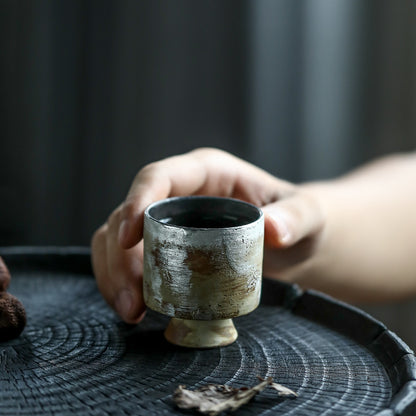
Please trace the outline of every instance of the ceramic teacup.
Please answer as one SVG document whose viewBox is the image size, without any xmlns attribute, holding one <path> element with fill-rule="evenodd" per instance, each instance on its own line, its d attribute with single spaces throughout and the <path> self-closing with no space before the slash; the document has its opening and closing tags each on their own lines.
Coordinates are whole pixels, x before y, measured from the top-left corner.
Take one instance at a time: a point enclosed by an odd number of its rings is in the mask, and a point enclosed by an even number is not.
<svg viewBox="0 0 416 416">
<path fill-rule="evenodd" d="M 165 331 L 165 336 L 168 341 L 181 346 L 203 348 L 227 345 L 235 341 L 237 334 L 232 318 L 246 314 L 254 310 L 259 304 L 261 288 L 264 228 L 264 217 L 262 211 L 255 206 L 236 199 L 200 196 L 170 198 L 153 203 L 146 209 L 144 219 L 144 276 L 143 289 L 145 302 L 148 307 L 172 318 Z"/>
</svg>

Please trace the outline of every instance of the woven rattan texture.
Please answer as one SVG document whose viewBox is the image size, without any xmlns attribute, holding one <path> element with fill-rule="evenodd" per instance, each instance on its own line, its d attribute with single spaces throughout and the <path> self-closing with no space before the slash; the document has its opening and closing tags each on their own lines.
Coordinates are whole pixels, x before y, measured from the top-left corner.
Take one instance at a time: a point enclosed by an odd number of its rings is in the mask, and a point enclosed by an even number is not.
<svg viewBox="0 0 416 416">
<path fill-rule="evenodd" d="M 170 396 L 180 383 L 194 388 L 207 383 L 231 384 L 236 387 L 256 384 L 256 375 L 269 376 L 299 393 L 298 399 L 284 401 L 276 398 L 273 391 L 264 391 L 249 404 L 237 411 L 237 415 L 371 415 L 388 408 L 392 398 L 392 387 L 383 365 L 365 348 L 349 338 L 278 306 L 262 305 L 252 314 L 235 320 L 239 335 L 238 341 L 228 347 L 205 350 L 190 350 L 172 346 L 163 339 L 163 331 L 168 319 L 149 311 L 144 321 L 136 328 L 120 322 L 103 301 L 89 272 L 84 273 L 44 269 L 40 265 L 31 266 L 30 262 L 24 267 L 12 269 L 12 283 L 10 291 L 18 297 L 26 307 L 28 319 L 27 327 L 18 339 L 0 345 L 0 415 L 152 415 L 189 414 L 176 408 Z"/>
</svg>

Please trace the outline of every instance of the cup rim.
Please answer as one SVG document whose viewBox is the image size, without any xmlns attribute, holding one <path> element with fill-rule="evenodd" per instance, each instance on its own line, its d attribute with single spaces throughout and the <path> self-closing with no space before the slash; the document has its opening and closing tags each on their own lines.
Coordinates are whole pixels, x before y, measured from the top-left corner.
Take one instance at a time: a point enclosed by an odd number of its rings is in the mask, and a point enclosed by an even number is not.
<svg viewBox="0 0 416 416">
<path fill-rule="evenodd" d="M 236 198 L 204 195 L 189 195 L 187 196 L 178 196 L 166 198 L 156 201 L 148 205 L 144 213 L 144 217 L 150 220 L 158 223 L 164 226 L 169 227 L 182 229 L 199 230 L 207 231 L 214 230 L 235 230 L 252 226 L 264 219 L 264 213 L 260 208 L 253 204 Z M 250 209 L 256 212 L 257 216 L 255 219 L 244 224 L 234 226 L 214 227 L 197 227 L 180 225 L 169 223 L 162 221 L 151 214 L 151 210 L 158 206 L 178 201 L 195 200 L 205 200 L 210 201 L 216 200 L 224 202 L 228 201 Z"/>
</svg>

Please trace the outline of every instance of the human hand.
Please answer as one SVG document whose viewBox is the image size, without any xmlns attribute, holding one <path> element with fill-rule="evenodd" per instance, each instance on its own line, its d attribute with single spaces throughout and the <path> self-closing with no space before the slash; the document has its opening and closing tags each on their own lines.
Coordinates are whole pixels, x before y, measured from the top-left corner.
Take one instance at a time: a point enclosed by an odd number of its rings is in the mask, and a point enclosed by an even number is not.
<svg viewBox="0 0 416 416">
<path fill-rule="evenodd" d="M 316 200 L 300 187 L 279 179 L 256 167 L 225 152 L 215 149 L 198 149 L 189 153 L 152 163 L 140 170 L 133 182 L 124 202 L 112 212 L 107 221 L 94 234 L 92 241 L 92 259 L 95 276 L 99 289 L 106 300 L 127 323 L 137 323 L 142 319 L 145 309 L 142 292 L 143 254 L 142 240 L 144 211 L 148 205 L 155 201 L 172 196 L 199 195 L 207 195 L 237 198 L 251 203 L 262 208 L 265 215 L 265 247 L 264 274 L 273 277 L 288 280 L 293 276 L 292 269 L 311 256 L 321 233 L 324 221 L 322 211 Z"/>
</svg>

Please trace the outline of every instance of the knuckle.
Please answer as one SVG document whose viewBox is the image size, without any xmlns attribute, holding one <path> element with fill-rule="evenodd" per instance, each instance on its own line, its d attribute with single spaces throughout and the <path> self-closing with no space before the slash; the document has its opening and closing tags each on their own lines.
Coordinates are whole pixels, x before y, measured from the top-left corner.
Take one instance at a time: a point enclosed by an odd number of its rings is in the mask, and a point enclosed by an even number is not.
<svg viewBox="0 0 416 416">
<path fill-rule="evenodd" d="M 199 147 L 190 152 L 192 154 L 195 156 L 205 158 L 217 157 L 222 156 L 229 155 L 224 151 L 216 148 L 210 147 Z"/>
<path fill-rule="evenodd" d="M 122 208 L 120 205 L 119 207 L 114 210 L 109 216 L 107 220 L 107 223 L 109 227 L 117 226 L 120 220 L 120 216 Z"/>
<path fill-rule="evenodd" d="M 136 177 L 138 183 L 139 183 L 143 180 L 154 176 L 158 174 L 163 167 L 163 161 L 156 161 L 158 162 L 153 162 L 146 165 L 139 171 Z"/>
<path fill-rule="evenodd" d="M 105 236 L 106 230 L 106 225 L 104 224 L 98 228 L 93 234 L 91 240 L 91 245 L 93 250 L 98 246 Z"/>
<path fill-rule="evenodd" d="M 135 215 L 137 210 L 137 206 L 135 200 L 128 198 L 124 203 L 122 209 L 122 214 L 123 218 L 131 218 Z"/>
</svg>

